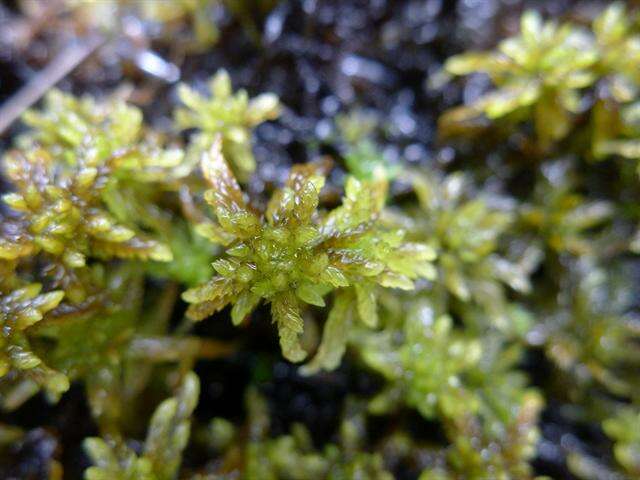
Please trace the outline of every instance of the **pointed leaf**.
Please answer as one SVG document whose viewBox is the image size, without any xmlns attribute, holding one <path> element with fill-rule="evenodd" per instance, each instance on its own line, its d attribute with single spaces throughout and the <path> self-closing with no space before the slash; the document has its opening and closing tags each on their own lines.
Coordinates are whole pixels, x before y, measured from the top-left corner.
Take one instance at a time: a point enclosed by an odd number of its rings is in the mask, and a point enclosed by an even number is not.
<svg viewBox="0 0 640 480">
<path fill-rule="evenodd" d="M 324 327 L 322 340 L 317 352 L 313 358 L 308 364 L 301 368 L 301 373 L 308 375 L 314 374 L 321 370 L 333 370 L 338 367 L 345 351 L 353 315 L 352 311 L 353 297 L 348 291 L 342 291 L 336 295 L 333 306 L 330 312 Z"/>
<path fill-rule="evenodd" d="M 285 358 L 293 362 L 300 362 L 306 357 L 306 353 L 302 348 L 300 344 L 299 337 L 302 332 L 304 323 L 300 313 L 298 304 L 295 297 L 292 293 L 288 292 L 279 295 L 271 301 L 271 311 L 273 320 L 277 325 L 279 333 L 281 349 Z"/>
<path fill-rule="evenodd" d="M 358 314 L 362 322 L 371 328 L 376 328 L 378 325 L 377 301 L 375 291 L 375 286 L 369 283 L 359 282 L 354 284 L 356 293 Z"/>
</svg>

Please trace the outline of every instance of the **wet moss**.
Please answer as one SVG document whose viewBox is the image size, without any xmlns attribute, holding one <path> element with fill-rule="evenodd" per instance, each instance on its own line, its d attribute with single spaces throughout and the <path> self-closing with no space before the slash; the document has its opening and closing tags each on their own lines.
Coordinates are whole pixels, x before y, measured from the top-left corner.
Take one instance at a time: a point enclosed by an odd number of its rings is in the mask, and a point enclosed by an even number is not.
<svg viewBox="0 0 640 480">
<path fill-rule="evenodd" d="M 53 89 L 41 105 L 26 112 L 2 160 L 0 254 L 0 474 L 8 477 L 114 479 L 433 479 L 634 478 L 639 475 L 640 328 L 638 324 L 638 237 L 637 112 L 639 31 L 636 10 L 618 1 L 602 10 L 552 1 L 536 12 L 511 7 L 489 12 L 480 27 L 466 2 L 350 2 L 179 2 L 170 12 L 162 2 L 144 6 L 116 1 L 102 3 L 114 12 L 107 25 L 72 1 L 42 28 L 37 7 L 23 14 L 37 42 L 60 39 L 62 24 L 77 34 L 99 30 L 120 40 L 115 52 L 106 48 L 62 85 L 62 89 L 95 94 L 78 96 Z M 32 52 L 16 35 L 11 52 Z M 477 34 L 484 52 L 471 51 L 471 30 Z M 149 72 L 143 52 L 165 70 Z M 16 54 L 5 63 L 29 62 Z"/>
</svg>

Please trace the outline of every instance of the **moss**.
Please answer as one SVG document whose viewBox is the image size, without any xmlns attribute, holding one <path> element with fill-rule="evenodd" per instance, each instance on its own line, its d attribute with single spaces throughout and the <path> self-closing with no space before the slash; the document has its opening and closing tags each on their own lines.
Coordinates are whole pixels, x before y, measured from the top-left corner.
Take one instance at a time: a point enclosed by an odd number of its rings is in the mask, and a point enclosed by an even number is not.
<svg viewBox="0 0 640 480">
<path fill-rule="evenodd" d="M 3 292 L 0 298 L 1 325 L 3 334 L 0 349 L 0 377 L 5 377 L 10 371 L 18 371 L 26 377 L 45 387 L 53 393 L 61 393 L 69 389 L 69 382 L 65 376 L 47 366 L 32 350 L 27 333 L 30 327 L 42 320 L 45 314 L 56 307 L 62 300 L 64 293 L 59 290 L 41 294 L 41 284 L 30 284 L 22 287 Z"/>
<path fill-rule="evenodd" d="M 299 480 L 337 480 L 359 478 L 365 478 L 373 480 L 389 480 L 393 478 L 390 472 L 385 469 L 381 456 L 362 451 L 364 447 L 362 435 L 362 410 L 358 404 L 349 403 L 342 418 L 339 442 L 325 445 L 321 450 L 315 448 L 308 430 L 302 424 L 293 424 L 290 433 L 269 439 L 269 416 L 268 407 L 263 397 L 256 390 L 249 390 L 246 397 L 249 438 L 243 440 L 241 432 L 236 432 L 235 436 L 223 451 L 221 466 L 215 469 L 214 479 L 225 478 L 225 474 L 235 470 L 234 465 L 241 463 L 240 469 L 245 478 L 253 478 Z"/>
<path fill-rule="evenodd" d="M 205 98 L 186 85 L 180 85 L 179 96 L 185 107 L 177 109 L 175 113 L 176 126 L 181 129 L 198 129 L 192 143 L 192 147 L 187 155 L 197 158 L 210 148 L 217 135 L 221 136 L 223 153 L 233 166 L 236 173 L 244 180 L 255 170 L 255 161 L 251 147 L 251 130 L 265 121 L 277 118 L 280 112 L 278 97 L 272 94 L 263 94 L 250 100 L 247 93 L 244 89 L 233 94 L 230 77 L 226 71 L 221 70 L 209 81 L 210 98 Z"/>
<path fill-rule="evenodd" d="M 443 67 L 449 75 L 468 75 L 474 72 L 486 73 L 497 88 L 471 104 L 453 109 L 441 117 L 442 133 L 454 132 L 457 124 L 464 124 L 484 115 L 493 122 L 504 118 L 510 123 L 530 121 L 534 124 L 540 146 L 548 150 L 553 143 L 566 137 L 573 128 L 587 101 L 587 88 L 596 86 L 593 120 L 597 126 L 593 133 L 592 147 L 594 155 L 601 157 L 614 153 L 632 156 L 633 141 L 614 139 L 625 131 L 627 122 L 619 117 L 618 111 L 629 107 L 636 95 L 640 79 L 637 73 L 637 66 L 640 59 L 639 36 L 633 25 L 632 16 L 621 2 L 614 2 L 594 20 L 590 31 L 575 23 L 559 24 L 553 21 L 544 22 L 539 12 L 529 11 L 521 16 L 520 34 L 502 41 L 495 51 L 466 53 L 450 58 Z"/>
<path fill-rule="evenodd" d="M 56 413 L 68 403 L 85 405 L 91 426 L 83 445 L 91 466 L 83 471 L 86 479 L 191 480 L 254 479 L 325 480 L 413 478 L 423 480 L 542 479 L 549 445 L 557 445 L 556 460 L 577 478 L 636 478 L 640 473 L 640 413 L 638 294 L 638 113 L 640 32 L 635 12 L 616 1 L 590 22 L 545 20 L 539 12 L 524 12 L 518 33 L 487 52 L 462 52 L 443 64 L 447 77 L 487 73 L 492 89 L 468 104 L 455 106 L 440 117 L 438 155 L 414 162 L 421 145 L 405 145 L 388 124 L 356 107 L 329 120 L 334 133 L 313 139 L 304 125 L 307 144 L 286 143 L 294 162 L 281 170 L 279 158 L 258 171 L 253 146 L 255 128 L 270 120 L 270 127 L 291 129 L 298 113 L 272 93 L 235 91 L 225 69 L 213 74 L 206 96 L 182 83 L 166 99 L 174 111 L 148 125 L 142 109 L 118 96 L 78 97 L 53 89 L 40 107 L 24 113 L 22 130 L 3 157 L 3 198 L 0 216 L 0 404 L 4 412 L 0 429 L 0 467 L 30 440 L 32 421 L 21 421 L 42 398 Z M 214 2 L 136 5 L 114 2 L 171 33 L 170 23 L 207 45 L 224 37 L 199 14 Z M 42 461 L 51 479 L 62 478 L 62 468 L 80 468 L 53 448 Z M 245 2 L 230 2 L 225 7 L 246 16 Z M 299 145 L 312 161 L 296 164 Z M 67 450 L 68 435 L 49 429 Z M 498 145 L 484 140 L 477 132 L 505 141 Z M 262 154 L 273 152 L 260 137 Z"/>
<path fill-rule="evenodd" d="M 348 179 L 343 205 L 321 216 L 317 211 L 320 193 L 325 181 L 320 163 L 293 167 L 284 188 L 274 193 L 263 215 L 259 215 L 250 209 L 221 152 L 221 141 L 219 136 L 211 150 L 204 155 L 202 162 L 203 172 L 211 187 L 204 195 L 216 214 L 217 223 L 201 224 L 200 232 L 207 233 L 212 241 L 226 243 L 226 254 L 212 264 L 217 273 L 209 282 L 184 292 L 183 299 L 192 304 L 186 314 L 194 320 L 201 320 L 230 304 L 234 305 L 230 315 L 235 325 L 240 324 L 263 299 L 270 304 L 273 321 L 277 324 L 283 353 L 290 361 L 301 361 L 306 356 L 297 338 L 303 331 L 302 304 L 325 306 L 324 296 L 331 291 L 353 287 L 359 318 L 371 326 L 377 326 L 375 286 L 413 289 L 413 280 L 419 277 L 433 277 L 435 271 L 430 263 L 436 253 L 425 245 L 403 242 L 404 231 L 385 228 L 379 218 L 385 198 L 385 184 L 367 185 L 353 178 Z M 333 348 L 343 349 L 333 337 L 349 326 L 333 326 L 334 322 L 347 322 L 347 316 L 333 314 L 317 356 L 310 368 L 335 367 L 341 355 L 334 355 Z M 342 299 L 336 299 L 334 307 L 344 309 Z M 346 335 L 338 335 L 342 342 L 346 340 Z"/>
<path fill-rule="evenodd" d="M 119 439 L 104 440 L 99 438 L 89 438 L 85 440 L 85 447 L 95 465 L 86 470 L 85 476 L 86 480 L 101 480 L 105 479 L 116 480 L 142 479 L 147 480 L 168 480 L 174 478 L 180 466 L 182 453 L 186 447 L 190 432 L 191 415 L 196 406 L 199 394 L 199 382 L 195 374 L 188 373 L 176 396 L 162 402 L 155 411 L 151 419 L 142 455 L 138 455 Z"/>
<path fill-rule="evenodd" d="M 520 35 L 502 41 L 497 52 L 483 53 L 468 53 L 449 59 L 444 68 L 452 75 L 465 75 L 478 71 L 487 73 L 499 88 L 468 107 L 460 107 L 448 113 L 442 120 L 445 131 L 449 122 L 458 122 L 482 114 L 491 119 L 497 119 L 513 113 L 520 109 L 528 109 L 536 127 L 536 132 L 542 145 L 547 145 L 566 136 L 571 126 L 571 114 L 577 112 L 579 105 L 579 91 L 593 83 L 595 79 L 589 68 L 597 62 L 597 55 L 588 36 L 578 28 L 569 24 L 559 25 L 555 22 L 544 23 L 540 15 L 534 11 L 528 11 L 522 16 Z"/>
</svg>

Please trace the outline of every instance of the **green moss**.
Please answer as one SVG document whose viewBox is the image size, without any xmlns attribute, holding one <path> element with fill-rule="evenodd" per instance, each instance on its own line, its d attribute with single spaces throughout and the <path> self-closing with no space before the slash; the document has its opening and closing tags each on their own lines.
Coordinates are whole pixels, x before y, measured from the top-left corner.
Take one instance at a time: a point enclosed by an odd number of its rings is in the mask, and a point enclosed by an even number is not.
<svg viewBox="0 0 640 480">
<path fill-rule="evenodd" d="M 366 365 L 383 375 L 387 383 L 380 393 L 371 399 L 368 410 L 375 415 L 386 415 L 408 408 L 415 409 L 425 418 L 442 422 L 450 444 L 445 456 L 446 464 L 425 470 L 420 479 L 461 478 L 530 478 L 531 469 L 527 461 L 535 455 L 535 447 L 539 434 L 536 424 L 543 400 L 538 392 L 527 387 L 527 380 L 517 368 L 523 351 L 518 344 L 508 342 L 495 333 L 473 334 L 468 330 L 453 327 L 452 319 L 434 309 L 432 301 L 421 299 L 413 302 L 407 302 L 406 318 L 398 322 L 400 330 L 388 329 L 379 333 L 362 332 L 357 346 Z"/>
<path fill-rule="evenodd" d="M 221 142 L 219 138 L 202 160 L 203 172 L 211 187 L 205 194 L 206 201 L 213 207 L 217 221 L 200 225 L 200 231 L 208 234 L 212 241 L 226 243 L 226 255 L 212 264 L 217 273 L 209 282 L 184 293 L 183 298 L 192 304 L 186 315 L 195 320 L 201 320 L 232 303 L 231 317 L 234 323 L 239 325 L 262 299 L 270 304 L 273 321 L 277 324 L 283 355 L 293 361 L 300 361 L 306 357 L 297 337 L 303 332 L 302 305 L 307 304 L 324 307 L 326 293 L 352 287 L 357 300 L 356 305 L 361 320 L 371 326 L 377 325 L 375 289 L 378 285 L 391 288 L 412 289 L 414 279 L 421 277 L 433 278 L 435 272 L 430 262 L 436 256 L 433 250 L 422 244 L 403 242 L 404 231 L 385 228 L 379 218 L 384 204 L 386 188 L 384 184 L 366 185 L 352 177 L 348 180 L 342 206 L 323 214 L 317 211 L 320 192 L 324 184 L 323 165 L 294 166 L 284 187 L 273 194 L 264 214 L 258 214 L 249 207 L 221 152 Z M 309 368 L 313 370 L 320 367 L 335 368 L 336 361 L 332 351 L 338 348 L 344 351 L 335 337 L 337 330 L 348 330 L 348 326 L 334 327 L 333 322 L 347 322 L 346 316 L 332 315 L 319 354 Z M 341 308 L 342 299 L 336 298 L 334 308 Z M 340 343 L 346 341 L 345 335 L 339 335 Z"/>
<path fill-rule="evenodd" d="M 190 50 L 202 51 L 215 45 L 219 38 L 220 32 L 213 18 L 213 10 L 223 3 L 219 0 L 159 0 L 151 2 L 138 2 L 127 0 L 103 0 L 97 4 L 90 3 L 80 0 L 65 0 L 66 5 L 78 22 L 89 28 L 97 29 L 112 34 L 116 33 L 122 28 L 121 17 L 128 14 L 135 15 L 148 22 L 152 22 L 160 27 L 160 32 L 165 41 L 170 41 L 171 37 L 179 32 L 183 23 L 189 23 L 187 44 Z"/>
<path fill-rule="evenodd" d="M 376 120 L 364 112 L 356 110 L 336 117 L 336 128 L 339 134 L 337 142 L 341 149 L 347 171 L 352 175 L 360 180 L 372 180 L 379 178 L 390 180 L 396 177 L 400 170 L 398 165 L 391 165 L 373 140 L 373 133 L 376 126 Z"/>
<path fill-rule="evenodd" d="M 508 206 L 492 206 L 503 204 L 497 196 L 473 191 L 473 185 L 470 178 L 461 172 L 455 172 L 439 179 L 433 172 L 415 173 L 410 176 L 418 201 L 418 208 L 409 208 L 410 234 L 416 239 L 430 244 L 440 253 L 436 262 L 439 272 L 439 280 L 437 288 L 441 288 L 455 299 L 466 304 L 458 311 L 465 317 L 473 316 L 472 307 L 485 313 L 494 325 L 506 332 L 524 332 L 528 326 L 518 324 L 513 305 L 509 300 L 507 288 L 526 294 L 531 290 L 529 276 L 539 263 L 541 254 L 539 249 L 532 243 L 514 253 L 505 251 L 505 238 L 515 228 L 516 212 Z"/>
<path fill-rule="evenodd" d="M 559 25 L 554 22 L 544 22 L 536 11 L 528 11 L 522 16 L 520 35 L 501 42 L 497 51 L 486 53 L 468 53 L 449 59 L 444 68 L 452 75 L 465 75 L 475 72 L 487 73 L 498 88 L 480 99 L 471 106 L 460 107 L 448 113 L 442 120 L 442 128 L 447 129 L 447 123 L 463 121 L 483 114 L 492 119 L 497 119 L 513 113 L 520 109 L 528 109 L 535 124 L 539 140 L 544 145 L 562 138 L 567 134 L 571 126 L 571 115 L 579 109 L 579 90 L 594 83 L 595 77 L 589 69 L 597 62 L 597 55 L 587 34 L 571 24 Z"/>
<path fill-rule="evenodd" d="M 50 92 L 41 108 L 24 114 L 26 129 L 3 159 L 3 178 L 8 184 L 0 215 L 0 404 L 5 411 L 28 408 L 27 401 L 41 391 L 55 404 L 74 383 L 83 391 L 97 434 L 84 442 L 92 464 L 85 472 L 85 479 L 218 480 L 234 478 L 304 480 L 390 479 L 402 471 L 422 480 L 533 479 L 543 421 L 576 427 L 561 445 L 567 468 L 578 478 L 634 478 L 640 475 L 639 402 L 640 329 L 637 318 L 638 184 L 637 174 L 640 38 L 635 13 L 614 2 L 587 28 L 576 22 L 559 24 L 530 11 L 522 15 L 520 33 L 499 43 L 495 52 L 457 54 L 444 65 L 449 75 L 488 74 L 495 88 L 475 102 L 449 110 L 440 120 L 441 141 L 457 135 L 471 140 L 473 162 L 462 148 L 449 162 L 430 159 L 410 167 L 385 160 L 387 128 L 357 110 L 336 118 L 336 136 L 328 139 L 344 170 L 323 159 L 292 166 L 281 185 L 251 179 L 256 166 L 251 137 L 258 124 L 277 118 L 282 107 L 275 95 L 232 91 L 230 76 L 222 69 L 210 80 L 208 97 L 184 85 L 176 89 L 182 105 L 175 108 L 173 131 L 157 132 L 145 124 L 141 110 L 115 96 L 102 99 Z M 266 395 L 265 380 L 295 402 L 313 402 L 294 388 L 320 390 L 321 411 L 343 416 L 323 438 Z M 238 378 L 247 402 L 226 418 L 207 403 L 217 395 L 218 369 L 241 364 L 253 381 Z M 180 2 L 170 13 L 164 4 L 139 6 L 160 23 L 194 19 L 207 2 Z M 4 424 L 0 428 L 0 454 L 9 456 L 32 435 L 27 430 Z M 485 145 L 465 127 L 480 125 L 491 135 L 518 132 L 484 158 Z M 281 351 L 272 352 L 259 327 L 265 314 L 275 324 Z M 576 440 L 584 430 L 598 441 L 597 459 Z M 194 415 L 200 394 L 196 373 L 202 365 L 207 381 L 202 408 Z M 209 322 L 230 322 L 239 328 L 230 333 L 221 325 L 195 325 L 216 314 Z M 53 453 L 46 463 L 53 479 L 62 477 Z M 212 41 L 214 31 L 195 25 L 196 35 Z M 527 125 L 534 127 L 538 142 L 527 141 Z"/>
<path fill-rule="evenodd" d="M 95 466 L 88 468 L 85 473 L 85 480 L 169 480 L 175 478 L 181 463 L 182 452 L 186 448 L 190 433 L 191 415 L 197 404 L 200 386 L 196 374 L 190 373 L 185 376 L 177 395 L 162 402 L 155 411 L 152 417 L 144 444 L 143 452 L 140 456 L 119 439 L 89 438 L 85 440 L 85 447 Z"/>
<path fill-rule="evenodd" d="M 566 162 L 554 162 L 543 165 L 530 202 L 523 205 L 520 211 L 520 220 L 523 228 L 535 232 L 536 237 L 542 240 L 544 246 L 558 253 L 568 253 L 576 255 L 590 255 L 598 245 L 587 234 L 606 224 L 614 215 L 614 204 L 604 200 L 587 200 L 576 188 L 576 174 Z"/>
<path fill-rule="evenodd" d="M 622 2 L 614 2 L 594 20 L 590 31 L 574 23 L 558 24 L 552 21 L 544 22 L 539 13 L 530 10 L 521 17 L 520 34 L 502 41 L 495 51 L 466 53 L 449 58 L 444 67 L 448 75 L 466 75 L 481 71 L 489 76 L 496 88 L 469 105 L 454 108 L 442 115 L 440 125 L 443 135 L 454 134 L 462 126 L 483 116 L 494 122 L 504 118 L 510 124 L 530 121 L 534 124 L 540 146 L 547 150 L 555 142 L 564 139 L 573 128 L 587 101 L 587 88 L 595 86 L 594 128 L 592 142 L 592 153 L 599 158 L 615 153 L 638 158 L 634 141 L 625 135 L 633 125 L 623 111 L 631 109 L 640 83 L 637 67 L 640 63 L 640 36 L 633 22 L 633 15 L 628 12 Z"/>
<path fill-rule="evenodd" d="M 204 97 L 186 85 L 181 85 L 178 94 L 185 107 L 175 110 L 175 124 L 180 129 L 198 129 L 192 141 L 188 156 L 198 158 L 210 148 L 218 134 L 222 139 L 223 154 L 231 163 L 237 175 L 244 181 L 254 171 L 256 166 L 251 147 L 251 137 L 252 129 L 261 123 L 278 118 L 280 111 L 279 99 L 273 94 L 261 94 L 251 100 L 244 89 L 233 93 L 229 74 L 224 70 L 219 70 L 209 83 L 210 98 Z"/>
<path fill-rule="evenodd" d="M 608 436 L 615 440 L 614 453 L 616 459 L 630 477 L 640 475 L 640 412 L 631 408 L 621 409 L 616 416 L 606 420 L 603 425 L 603 427 Z"/>
<path fill-rule="evenodd" d="M 309 432 L 302 424 L 293 424 L 290 433 L 272 438 L 268 434 L 270 423 L 268 408 L 264 398 L 254 389 L 249 389 L 246 397 L 249 438 L 244 440 L 240 432 L 236 432 L 235 437 L 227 447 L 223 449 L 221 465 L 212 477 L 194 477 L 199 480 L 205 478 L 222 479 L 231 472 L 231 466 L 245 478 L 259 478 L 267 480 L 343 480 L 361 478 L 373 480 L 390 480 L 394 477 L 385 469 L 381 455 L 363 452 L 365 446 L 362 436 L 362 412 L 358 405 L 349 404 L 342 419 L 339 442 L 327 444 L 321 450 L 314 448 Z"/>
<path fill-rule="evenodd" d="M 66 376 L 48 367 L 32 349 L 28 332 L 32 326 L 41 321 L 46 313 L 55 308 L 62 300 L 64 293 L 59 290 L 41 294 L 41 284 L 31 284 L 8 291 L 3 291 L 0 295 L 0 326 L 2 333 L 0 340 L 0 379 L 12 372 L 16 372 L 55 393 L 59 394 L 69 389 L 69 382 Z"/>
</svg>

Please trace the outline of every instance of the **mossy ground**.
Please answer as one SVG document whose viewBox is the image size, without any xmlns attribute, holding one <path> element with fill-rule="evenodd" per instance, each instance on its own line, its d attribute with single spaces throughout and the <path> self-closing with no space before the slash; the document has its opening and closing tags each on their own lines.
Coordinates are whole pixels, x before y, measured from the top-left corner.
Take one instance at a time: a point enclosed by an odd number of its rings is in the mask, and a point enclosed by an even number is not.
<svg viewBox="0 0 640 480">
<path fill-rule="evenodd" d="M 39 258 L 19 265 L 2 264 L 0 294 L 40 281 L 48 292 L 66 292 L 61 324 L 43 321 L 27 345 L 74 381 L 62 396 L 51 372 L 29 372 L 46 391 L 23 398 L 0 393 L 18 407 L 0 412 L 0 478 L 91 478 L 173 478 L 194 398 L 198 396 L 179 478 L 248 479 L 381 479 L 534 478 L 630 478 L 639 473 L 638 294 L 637 228 L 640 187 L 634 156 L 637 130 L 628 82 L 606 76 L 604 67 L 625 73 L 632 60 L 608 56 L 598 74 L 565 90 L 566 76 L 539 95 L 534 114 L 511 104 L 450 114 L 460 104 L 472 105 L 495 85 L 478 73 L 463 80 L 442 79 L 447 58 L 471 50 L 489 50 L 520 31 L 521 13 L 533 7 L 546 19 L 571 22 L 585 30 L 608 2 L 572 1 L 451 2 L 431 0 L 349 2 L 182 2 L 170 20 L 163 11 L 133 11 L 149 21 L 122 42 L 110 42 L 59 83 L 60 89 L 78 95 L 126 97 L 144 116 L 117 108 L 116 121 L 93 118 L 103 155 L 110 158 L 132 143 L 144 153 L 99 171 L 108 181 L 85 196 L 91 209 L 109 217 L 113 246 L 94 240 L 106 230 L 74 230 L 62 251 L 33 232 L 24 244 Z M 289 216 L 315 232 L 340 206 L 348 173 L 388 203 L 384 211 L 372 208 L 349 229 L 366 224 L 365 236 L 403 229 L 405 240 L 434 249 L 437 280 L 417 280 L 417 294 L 371 287 L 371 293 L 333 293 L 323 284 L 297 291 L 301 278 L 274 281 L 273 263 L 264 265 L 269 281 L 260 287 L 263 301 L 238 328 L 231 321 L 238 291 L 206 311 L 207 320 L 191 324 L 180 293 L 214 278 L 235 276 L 228 264 L 208 265 L 235 244 L 213 201 L 203 202 L 205 189 L 219 190 L 220 168 L 208 185 L 199 165 L 220 133 L 230 169 L 242 184 L 247 209 L 261 219 L 271 198 Z M 4 2 L 0 12 L 0 57 L 0 101 L 9 98 L 75 36 L 85 36 L 89 18 L 61 7 L 75 2 L 46 2 L 51 10 L 28 9 L 28 2 Z M 324 365 L 339 367 L 311 375 L 283 358 L 272 311 L 275 294 L 307 306 L 283 348 L 290 359 L 300 360 L 300 348 L 313 352 L 327 327 L 329 306 L 348 319 L 349 347 Z M 62 138 L 35 136 L 35 141 L 68 161 L 52 178 L 86 177 L 70 157 L 86 155 L 85 145 L 72 145 L 78 120 L 45 122 L 32 113 L 1 136 L 3 152 L 17 146 L 29 151 L 34 130 L 53 131 L 71 125 Z M 333 162 L 320 197 L 279 191 L 294 165 L 323 162 L 328 156 Z M 362 323 L 340 303 L 375 296 L 380 325 Z M 199 98 L 139 56 L 145 50 L 179 69 L 180 81 L 202 94 Z M 264 228 L 250 233 L 252 244 L 285 250 L 299 263 L 292 239 L 265 242 Z M 23 220 L 2 202 L 2 237 L 12 237 Z M 205 8 L 213 31 L 193 21 L 192 8 Z M 638 33 L 637 18 L 623 15 L 631 23 L 614 44 Z M 0 193 L 22 191 L 7 175 L 0 177 Z M 5 301 L 11 319 L 36 317 Z M 138 263 L 130 258 L 169 260 L 166 248 L 173 251 L 173 262 Z M 316 264 L 326 251 L 310 238 Z M 206 118 L 228 117 L 222 128 L 206 124 Z M 359 271 L 348 278 L 352 285 L 371 279 Z M 581 74 L 596 61 L 588 58 L 573 69 Z M 187 225 L 196 225 L 215 243 L 199 237 Z M 106 290 L 114 300 L 105 307 L 98 296 Z M 65 269 L 46 269 L 59 256 Z M 474 69 L 449 67 L 451 74 L 466 74 Z M 549 90 L 566 100 L 560 110 Z M 199 376 L 200 394 L 190 374 L 191 368 Z M 184 111 L 201 104 L 200 117 Z M 335 332 L 326 344 L 337 351 L 336 338 Z M 184 156 L 163 156 L 174 148 Z"/>
</svg>

